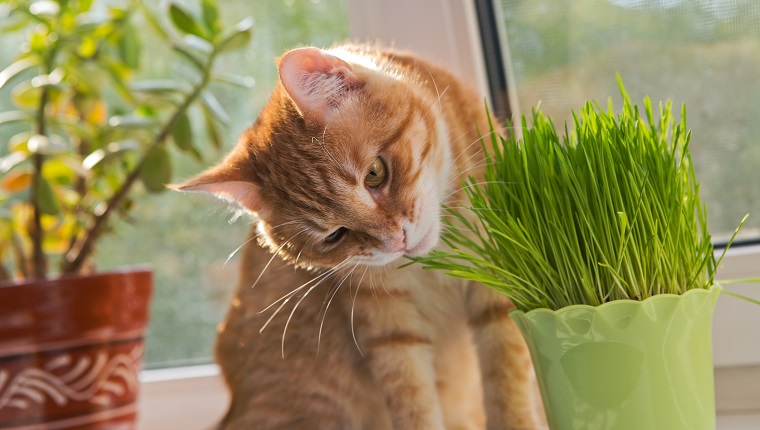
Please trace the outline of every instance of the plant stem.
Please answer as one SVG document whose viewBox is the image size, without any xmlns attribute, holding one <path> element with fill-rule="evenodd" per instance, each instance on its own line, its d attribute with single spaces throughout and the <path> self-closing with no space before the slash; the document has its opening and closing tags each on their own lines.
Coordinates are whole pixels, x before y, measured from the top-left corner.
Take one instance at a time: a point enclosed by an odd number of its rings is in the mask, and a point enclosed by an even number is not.
<svg viewBox="0 0 760 430">
<path fill-rule="evenodd" d="M 92 228 L 88 229 L 80 245 L 66 255 L 62 274 L 74 274 L 80 272 L 85 262 L 91 255 L 94 249 L 94 245 L 100 237 L 113 210 L 121 204 L 139 177 L 148 155 L 155 149 L 162 145 L 169 136 L 174 124 L 198 97 L 207 85 L 210 79 L 210 70 L 217 52 L 212 50 L 204 67 L 202 79 L 169 119 L 136 165 L 119 188 L 108 201 L 105 209 L 100 215 L 96 216 Z"/>
<path fill-rule="evenodd" d="M 11 278 L 10 272 L 7 270 L 4 264 L 0 263 L 0 282 L 10 280 Z"/>
<path fill-rule="evenodd" d="M 43 234 L 41 219 L 41 212 L 39 206 L 39 191 L 42 178 L 42 170 L 44 163 L 44 155 L 39 153 L 35 153 L 33 159 L 34 170 L 32 192 L 30 198 L 30 202 L 33 208 L 33 224 L 30 235 L 33 243 L 32 260 L 32 277 L 35 279 L 45 279 L 47 270 L 47 260 L 42 248 Z M 36 134 L 46 137 L 46 131 L 45 110 L 49 97 L 48 86 L 43 86 L 39 104 L 36 114 Z M 49 73 L 49 67 L 46 67 L 45 73 Z"/>
</svg>

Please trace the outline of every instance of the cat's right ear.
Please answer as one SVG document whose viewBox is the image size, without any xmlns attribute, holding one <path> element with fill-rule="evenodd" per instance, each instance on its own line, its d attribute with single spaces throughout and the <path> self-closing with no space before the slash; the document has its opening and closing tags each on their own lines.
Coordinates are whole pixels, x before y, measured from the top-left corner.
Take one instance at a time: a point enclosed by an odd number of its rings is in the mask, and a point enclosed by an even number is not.
<svg viewBox="0 0 760 430">
<path fill-rule="evenodd" d="M 183 183 L 176 185 L 169 185 L 169 188 L 180 191 L 191 192 L 201 192 L 210 194 L 222 200 L 236 204 L 258 215 L 264 210 L 261 201 L 259 187 L 252 182 L 236 178 L 234 174 L 227 169 L 222 165 L 210 168 L 210 169 L 191 179 Z"/>
<path fill-rule="evenodd" d="M 317 48 L 310 47 L 291 50 L 281 57 L 278 61 L 280 79 L 285 89 L 305 117 L 314 119 L 321 122 L 327 122 L 349 93 L 362 87 L 350 64 Z"/>
</svg>

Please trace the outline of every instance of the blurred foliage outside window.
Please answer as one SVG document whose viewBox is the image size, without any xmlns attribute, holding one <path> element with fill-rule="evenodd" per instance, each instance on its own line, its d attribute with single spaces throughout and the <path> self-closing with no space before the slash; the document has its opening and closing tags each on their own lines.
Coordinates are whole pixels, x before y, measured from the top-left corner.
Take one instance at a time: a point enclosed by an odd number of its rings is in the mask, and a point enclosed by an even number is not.
<svg viewBox="0 0 760 430">
<path fill-rule="evenodd" d="M 634 101 L 649 95 L 654 101 L 672 99 L 676 110 L 686 103 L 688 126 L 693 132 L 690 147 L 701 186 L 701 195 L 707 206 L 711 233 L 717 242 L 727 239 L 744 215 L 749 212 L 750 216 L 738 239 L 757 240 L 760 236 L 760 87 L 760 2 L 753 0 L 501 0 L 507 34 L 507 39 L 520 107 L 525 115 L 536 104 L 561 128 L 563 123 L 572 124 L 571 109 L 577 111 L 587 99 L 593 99 L 605 106 L 609 97 L 617 94 L 615 72 L 620 73 Z"/>
<path fill-rule="evenodd" d="M 211 358 L 216 326 L 223 317 L 236 284 L 239 261 L 237 257 L 227 262 L 228 256 L 242 244 L 250 226 L 246 217 L 233 221 L 226 209 L 208 199 L 170 192 L 157 195 L 140 195 L 135 201 L 134 223 L 116 223 L 116 229 L 99 243 L 95 259 L 96 269 L 102 271 L 121 266 L 150 264 L 154 269 L 156 289 L 152 306 L 146 354 L 146 367 L 160 367 L 208 362 Z M 252 42 L 247 49 L 232 52 L 218 58 L 215 69 L 246 77 L 241 87 L 211 82 L 211 89 L 229 115 L 229 127 L 221 131 L 222 149 L 216 149 L 206 141 L 196 145 L 202 154 L 171 148 L 174 167 L 173 177 L 175 182 L 197 173 L 205 167 L 197 162 L 198 154 L 209 164 L 218 161 L 235 143 L 240 133 L 252 124 L 259 110 L 267 100 L 277 78 L 274 60 L 288 48 L 304 45 L 328 46 L 347 37 L 347 23 L 342 0 L 268 1 L 223 0 L 219 2 L 221 23 L 228 28 L 248 16 L 254 20 Z M 135 26 L 142 49 L 138 79 L 148 79 L 182 74 L 178 62 L 167 46 L 155 42 L 158 36 L 150 25 L 136 17 Z M 23 38 L 22 34 L 5 34 L 0 31 L 0 71 L 10 64 Z M 0 128 L 0 156 L 8 155 L 11 137 L 25 130 L 9 126 Z M 204 116 L 201 109 L 190 109 L 189 121 L 197 136 L 204 136 Z M 13 109 L 10 86 L 0 89 L 0 112 Z M 201 2 L 196 0 L 175 0 L 197 16 L 201 16 Z M 168 1 L 144 2 L 155 12 L 166 12 Z M 96 0 L 92 8 L 105 8 L 116 1 Z M 0 1 L 0 16 L 4 6 Z"/>
</svg>

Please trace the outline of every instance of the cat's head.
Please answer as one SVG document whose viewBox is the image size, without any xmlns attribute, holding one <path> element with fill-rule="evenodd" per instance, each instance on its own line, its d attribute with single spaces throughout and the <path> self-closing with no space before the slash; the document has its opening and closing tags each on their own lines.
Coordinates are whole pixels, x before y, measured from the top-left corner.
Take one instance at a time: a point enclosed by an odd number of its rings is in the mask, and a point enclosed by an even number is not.
<svg viewBox="0 0 760 430">
<path fill-rule="evenodd" d="M 446 129 L 434 97 L 426 94 L 401 70 L 392 70 L 388 64 L 368 62 L 349 52 L 325 51 L 315 48 L 300 48 L 288 52 L 277 61 L 280 79 L 269 102 L 250 129 L 242 135 L 237 146 L 221 163 L 178 187 L 182 190 L 207 192 L 234 202 L 258 216 L 260 237 L 275 252 L 299 265 L 319 267 L 332 267 L 343 262 L 371 265 L 384 265 L 404 255 L 423 255 L 437 244 L 440 231 L 440 209 L 451 167 L 451 157 Z"/>
</svg>

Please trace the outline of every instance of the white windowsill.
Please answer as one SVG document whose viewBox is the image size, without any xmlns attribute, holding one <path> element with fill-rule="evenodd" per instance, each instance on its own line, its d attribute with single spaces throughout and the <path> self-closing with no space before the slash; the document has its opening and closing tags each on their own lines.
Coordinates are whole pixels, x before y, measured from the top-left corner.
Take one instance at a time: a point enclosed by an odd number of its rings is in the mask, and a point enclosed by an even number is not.
<svg viewBox="0 0 760 430">
<path fill-rule="evenodd" d="M 171 429 L 202 430 L 213 430 L 221 420 L 229 403 L 229 396 L 216 364 L 175 368 L 142 371 L 140 375 L 141 387 L 138 410 L 138 421 L 137 430 L 167 430 Z"/>
<path fill-rule="evenodd" d="M 141 385 L 138 425 L 136 430 L 164 430 L 168 429 L 211 430 L 220 422 L 227 408 L 229 397 L 216 364 L 208 365 L 144 371 L 140 375 Z M 760 365 L 745 368 L 715 369 L 718 421 L 717 430 L 756 430 L 760 421 L 760 387 L 752 382 L 760 379 Z"/>
</svg>

